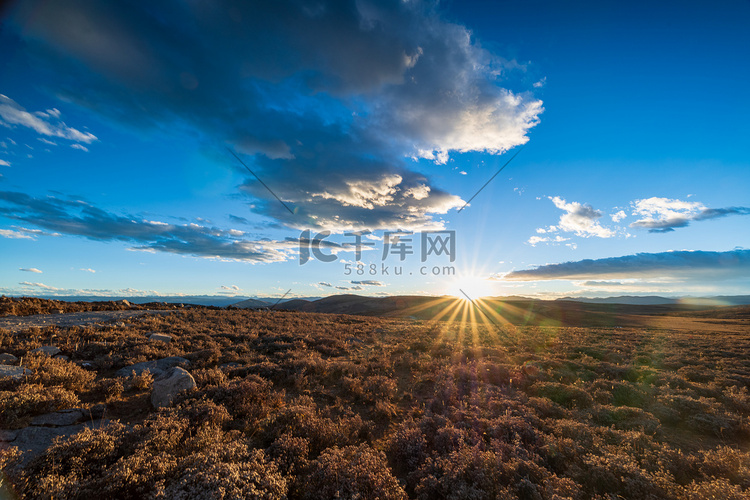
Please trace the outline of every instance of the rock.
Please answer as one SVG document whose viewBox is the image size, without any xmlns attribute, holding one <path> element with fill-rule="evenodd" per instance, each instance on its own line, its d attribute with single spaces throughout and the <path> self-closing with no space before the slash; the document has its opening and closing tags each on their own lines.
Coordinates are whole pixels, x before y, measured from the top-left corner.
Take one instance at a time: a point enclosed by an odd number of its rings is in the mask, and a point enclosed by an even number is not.
<svg viewBox="0 0 750 500">
<path fill-rule="evenodd" d="M 127 307 L 131 307 L 132 305 L 130 302 L 124 299 L 121 300 L 116 302 L 116 304 L 121 305 Z"/>
<path fill-rule="evenodd" d="M 128 367 L 122 368 L 114 374 L 119 377 L 130 377 L 133 371 L 135 371 L 136 375 L 142 375 L 145 371 L 149 371 L 153 376 L 158 376 L 173 367 L 183 364 L 189 366 L 190 362 L 186 359 L 181 357 L 173 356 L 157 360 L 137 363 Z"/>
<path fill-rule="evenodd" d="M 51 445 L 57 437 L 69 437 L 77 433 L 86 428 L 97 428 L 105 426 L 108 422 L 102 419 L 101 421 L 89 422 L 73 425 L 58 427 L 49 427 L 31 426 L 15 431 L 16 435 L 12 441 L 12 445 L 17 447 L 23 454 L 21 458 L 21 466 L 25 466 L 30 460 L 42 453 Z"/>
<path fill-rule="evenodd" d="M 173 338 L 169 335 L 165 334 L 153 333 L 147 338 L 152 341 L 161 341 L 166 343 L 170 343 L 172 339 Z"/>
<path fill-rule="evenodd" d="M 96 369 L 96 365 L 94 362 L 87 360 L 83 360 L 78 362 L 77 362 L 82 368 L 92 370 L 92 369 Z"/>
<path fill-rule="evenodd" d="M 192 389 L 196 387 L 196 382 L 190 373 L 179 367 L 173 367 L 153 382 L 153 388 L 151 396 L 151 403 L 156 408 L 160 408 L 170 406 L 175 396 L 184 391 Z"/>
<path fill-rule="evenodd" d="M 52 357 L 60 353 L 61 352 L 57 347 L 49 345 L 50 346 L 43 346 L 32 350 L 31 353 L 40 353 Z"/>
<path fill-rule="evenodd" d="M 0 430 L 0 442 L 11 442 L 15 440 L 17 436 L 18 432 L 19 431 L 9 430 Z"/>
<path fill-rule="evenodd" d="M 0 365 L 0 380 L 8 378 L 12 380 L 18 380 L 22 379 L 26 375 L 31 375 L 33 371 L 21 366 Z"/>
<path fill-rule="evenodd" d="M 84 419 L 84 413 L 79 409 L 70 409 L 41 415 L 34 417 L 31 421 L 31 426 L 40 426 L 59 427 L 73 425 L 80 422 Z"/>
<path fill-rule="evenodd" d="M 0 355 L 0 365 L 14 365 L 18 362 L 18 358 L 15 356 L 11 354 L 7 353 L 3 353 L 1 354 Z"/>
</svg>

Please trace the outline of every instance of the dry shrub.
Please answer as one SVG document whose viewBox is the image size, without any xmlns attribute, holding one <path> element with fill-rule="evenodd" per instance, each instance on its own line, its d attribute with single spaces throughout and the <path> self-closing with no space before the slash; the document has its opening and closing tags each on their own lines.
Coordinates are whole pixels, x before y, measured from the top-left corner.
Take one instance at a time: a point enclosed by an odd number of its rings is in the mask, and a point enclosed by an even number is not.
<svg viewBox="0 0 750 500">
<path fill-rule="evenodd" d="M 294 400 L 271 416 L 265 427 L 266 440 L 271 443 L 276 437 L 287 433 L 297 437 L 306 438 L 309 442 L 311 456 L 315 457 L 328 448 L 335 446 L 345 446 L 368 441 L 372 438 L 372 423 L 364 421 L 361 416 L 350 411 L 344 411 L 337 415 L 328 416 L 322 413 L 311 398 L 303 396 Z"/>
<path fill-rule="evenodd" d="M 70 391 L 85 391 L 89 389 L 97 374 L 88 371 L 70 361 L 57 358 L 51 358 L 45 355 L 30 355 L 24 358 L 24 366 L 32 370 L 34 373 L 27 378 L 30 383 L 37 383 L 48 387 L 55 386 L 61 386 Z"/>
<path fill-rule="evenodd" d="M 309 442 L 306 438 L 296 437 L 289 434 L 283 434 L 272 443 L 268 450 L 269 456 L 273 458 L 282 473 L 286 475 L 294 475 L 304 470 L 308 463 L 309 457 Z"/>
<path fill-rule="evenodd" d="M 190 457 L 180 463 L 179 476 L 170 480 L 167 486 L 156 493 L 155 498 L 163 498 L 171 500 L 198 500 L 206 498 L 219 499 L 232 499 L 249 498 L 261 500 L 276 500 L 286 497 L 288 487 L 285 479 L 278 471 L 274 463 L 266 460 L 262 450 L 255 450 L 247 461 L 229 463 L 223 462 L 206 462 L 202 455 Z"/>
<path fill-rule="evenodd" d="M 343 448 L 333 447 L 323 452 L 313 464 L 307 487 L 302 497 L 311 500 L 327 500 L 333 498 L 358 498 L 364 500 L 401 500 L 407 498 L 406 493 L 388 468 L 385 455 L 364 444 L 359 446 L 348 446 Z"/>
<path fill-rule="evenodd" d="M 125 389 L 123 382 L 120 378 L 105 378 L 98 381 L 94 390 L 98 394 L 102 395 L 106 402 L 118 401 Z"/>
<path fill-rule="evenodd" d="M 686 500 L 703 500 L 707 499 L 728 500 L 747 500 L 747 495 L 740 486 L 732 484 L 727 479 L 714 479 L 703 482 L 693 482 L 686 490 Z"/>
<path fill-rule="evenodd" d="M 530 390 L 532 394 L 541 397 L 545 397 L 558 404 L 564 407 L 571 408 L 589 408 L 593 403 L 593 399 L 585 390 L 579 387 L 553 382 L 538 382 L 532 386 Z"/>
<path fill-rule="evenodd" d="M 126 381 L 126 390 L 143 391 L 148 390 L 151 388 L 154 378 L 150 371 L 146 370 L 139 375 L 134 372 L 136 371 L 131 372 L 131 374 Z"/>
<path fill-rule="evenodd" d="M 195 379 L 197 387 L 200 389 L 213 386 L 221 386 L 227 379 L 226 375 L 220 368 L 205 368 L 201 369 L 191 370 L 191 374 Z"/>
<path fill-rule="evenodd" d="M 76 394 L 62 387 L 45 387 L 40 384 L 24 384 L 18 386 L 15 391 L 0 391 L 0 428 L 7 429 L 13 429 L 22 427 L 27 424 L 29 418 L 38 415 L 75 407 L 80 402 Z"/>
<path fill-rule="evenodd" d="M 282 407 L 284 402 L 284 394 L 273 391 L 271 383 L 255 375 L 251 375 L 241 380 L 233 380 L 221 386 L 208 388 L 203 393 L 208 398 L 219 404 L 224 405 L 233 417 L 232 425 L 241 430 L 257 429 L 259 424 L 274 411 Z"/>
</svg>

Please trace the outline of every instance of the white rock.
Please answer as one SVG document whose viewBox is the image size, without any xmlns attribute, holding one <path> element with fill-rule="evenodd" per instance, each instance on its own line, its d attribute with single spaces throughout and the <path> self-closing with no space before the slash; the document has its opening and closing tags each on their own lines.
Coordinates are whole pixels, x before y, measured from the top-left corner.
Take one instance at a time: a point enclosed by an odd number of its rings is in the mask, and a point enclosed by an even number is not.
<svg viewBox="0 0 750 500">
<path fill-rule="evenodd" d="M 184 391 L 192 389 L 196 387 L 196 382 L 190 373 L 179 367 L 173 367 L 153 382 L 153 388 L 151 396 L 151 403 L 156 408 L 160 408 L 170 406 L 175 396 Z"/>
</svg>

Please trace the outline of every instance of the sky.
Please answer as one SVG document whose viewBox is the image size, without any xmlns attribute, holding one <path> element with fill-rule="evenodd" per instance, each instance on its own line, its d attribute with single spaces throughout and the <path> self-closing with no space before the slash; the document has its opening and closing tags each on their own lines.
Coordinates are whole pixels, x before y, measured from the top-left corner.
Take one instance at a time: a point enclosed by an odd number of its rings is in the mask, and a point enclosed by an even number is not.
<svg viewBox="0 0 750 500">
<path fill-rule="evenodd" d="M 0 293 L 8 295 L 67 296 L 222 295 L 244 297 L 313 297 L 340 294 L 519 295 L 535 297 L 646 295 L 701 296 L 750 294 L 750 94 L 750 4 L 746 1 L 692 2 L 421 1 L 393 0 L 163 1 L 26 0 L 8 3 L 0 16 Z"/>
</svg>

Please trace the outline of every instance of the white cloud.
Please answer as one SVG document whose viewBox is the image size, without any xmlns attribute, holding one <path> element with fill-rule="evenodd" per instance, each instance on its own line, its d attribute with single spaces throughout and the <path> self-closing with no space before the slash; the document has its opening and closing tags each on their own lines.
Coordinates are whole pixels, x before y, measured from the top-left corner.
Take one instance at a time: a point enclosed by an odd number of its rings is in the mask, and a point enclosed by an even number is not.
<svg viewBox="0 0 750 500">
<path fill-rule="evenodd" d="M 11 166 L 11 165 L 8 161 L 4 160 L 0 160 L 0 166 Z"/>
<path fill-rule="evenodd" d="M 22 281 L 24 282 L 19 282 L 19 284 L 26 287 L 39 288 L 52 291 L 57 291 L 61 290 L 61 289 L 47 285 L 43 283 L 37 282 L 32 282 Z"/>
<path fill-rule="evenodd" d="M 591 205 L 574 202 L 568 203 L 563 199 L 557 196 L 548 198 L 552 200 L 556 207 L 566 212 L 561 216 L 558 226 L 560 230 L 574 233 L 578 236 L 585 237 L 593 237 L 608 238 L 614 236 L 615 233 L 611 230 L 600 225 L 597 219 L 602 218 L 602 213 L 594 209 Z"/>
<path fill-rule="evenodd" d="M 670 232 L 676 229 L 688 226 L 691 222 L 709 220 L 734 215 L 750 215 L 750 207 L 728 207 L 715 209 L 709 208 L 698 202 L 690 202 L 666 198 L 652 197 L 652 198 L 637 200 L 631 203 L 633 210 L 633 214 L 642 218 L 630 224 L 630 227 L 646 228 L 653 233 L 661 233 Z"/>
<path fill-rule="evenodd" d="M 92 273 L 96 273 L 96 270 L 89 268 L 80 268 L 79 270 L 86 272 Z"/>
<path fill-rule="evenodd" d="M 36 268 L 19 268 L 20 271 L 36 273 L 42 273 L 42 271 Z"/>
<path fill-rule="evenodd" d="M 59 118 L 59 112 L 54 116 L 48 115 L 44 113 L 30 113 L 12 99 L 4 95 L 0 94 L 0 122 L 8 126 L 21 126 L 29 128 L 44 136 L 53 137 L 58 137 L 78 142 L 90 143 L 97 140 L 97 137 L 90 133 L 86 132 L 82 132 L 74 128 L 68 126 L 63 122 L 52 123 L 47 118 Z"/>
<path fill-rule="evenodd" d="M 554 236 L 556 237 L 545 237 L 533 236 L 527 241 L 530 245 L 535 246 L 540 243 L 547 243 L 558 244 L 569 240 L 569 238 L 565 238 L 559 235 Z"/>
<path fill-rule="evenodd" d="M 88 148 L 80 144 L 75 143 L 77 144 L 71 144 L 71 148 L 80 150 L 86 152 L 90 151 L 89 150 Z"/>
<path fill-rule="evenodd" d="M 240 291 L 242 290 L 239 286 L 235 285 L 228 286 L 224 285 L 223 284 L 220 288 L 223 290 L 236 291 Z"/>
<path fill-rule="evenodd" d="M 426 185 L 422 184 L 408 189 L 404 192 L 404 197 L 412 197 L 416 200 L 421 200 L 428 197 L 430 192 L 430 187 Z"/>
<path fill-rule="evenodd" d="M 10 230 L 4 229 L 0 229 L 0 236 L 11 239 L 34 239 L 34 237 L 21 231 Z"/>
<path fill-rule="evenodd" d="M 376 206 L 383 206 L 393 201 L 398 186 L 402 181 L 402 177 L 398 175 L 387 175 L 376 181 L 346 181 L 347 188 L 339 191 L 318 193 L 313 194 L 312 196 L 335 200 L 346 206 L 351 206 L 365 208 L 371 210 Z"/>
<path fill-rule="evenodd" d="M 611 219 L 616 223 L 620 222 L 622 220 L 627 217 L 627 215 L 624 210 L 619 210 L 619 211 L 615 213 L 610 215 Z"/>
</svg>

